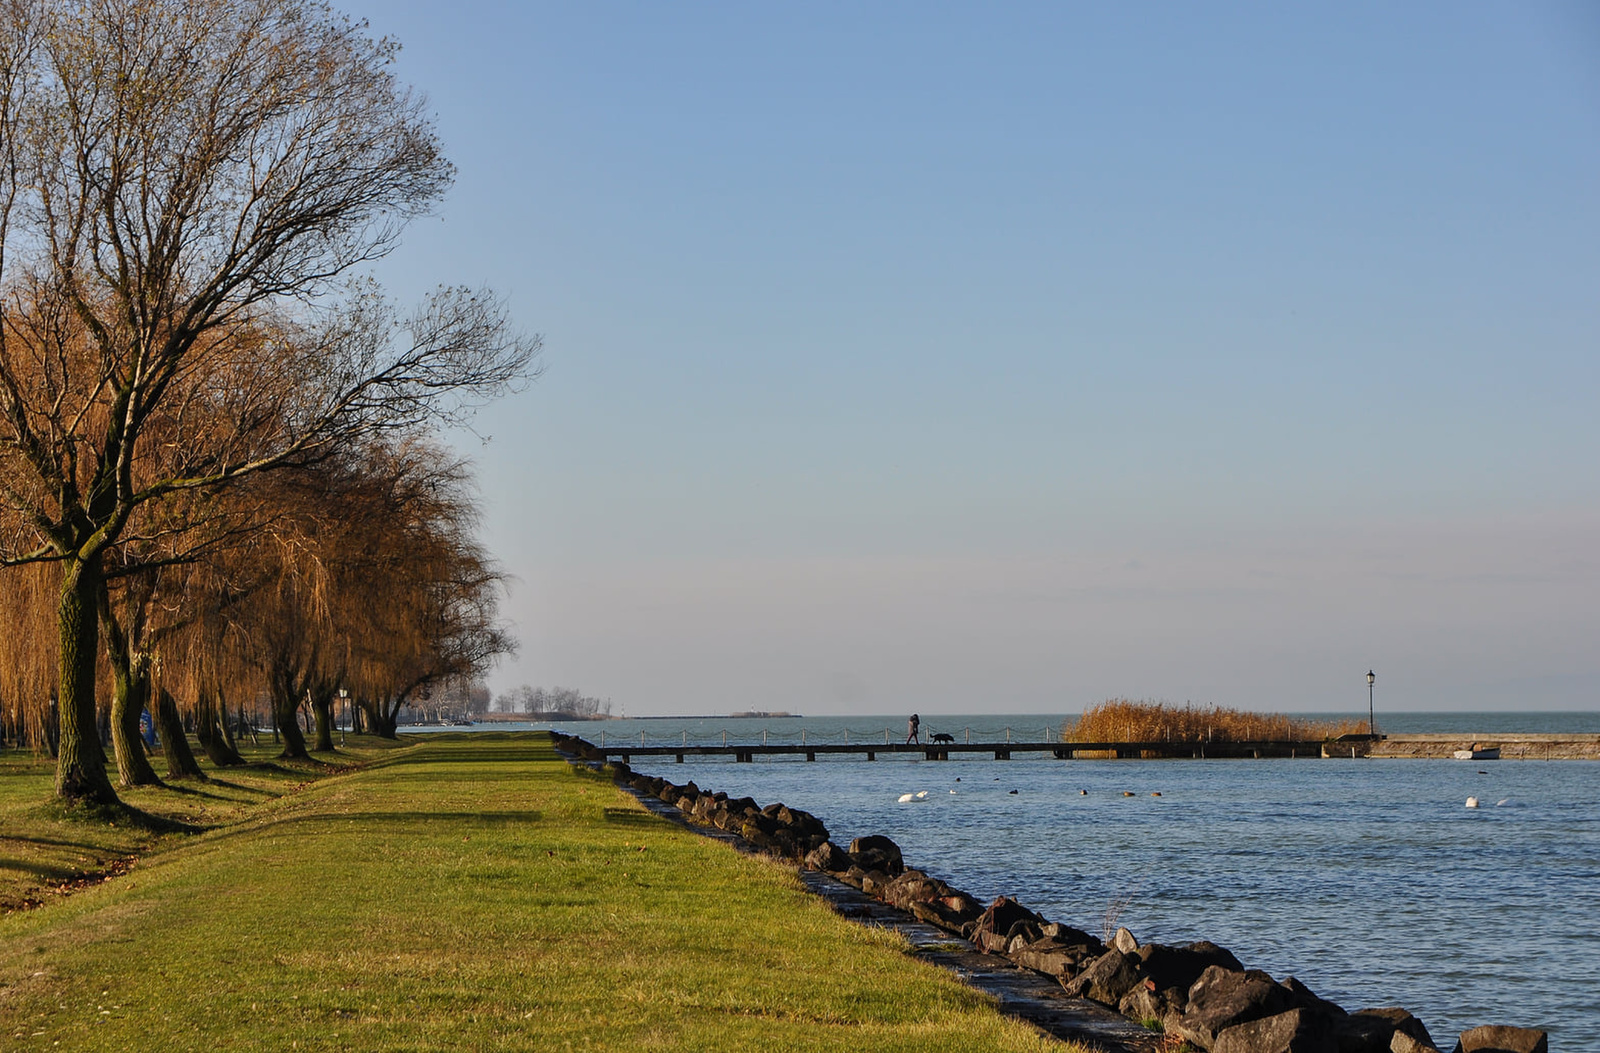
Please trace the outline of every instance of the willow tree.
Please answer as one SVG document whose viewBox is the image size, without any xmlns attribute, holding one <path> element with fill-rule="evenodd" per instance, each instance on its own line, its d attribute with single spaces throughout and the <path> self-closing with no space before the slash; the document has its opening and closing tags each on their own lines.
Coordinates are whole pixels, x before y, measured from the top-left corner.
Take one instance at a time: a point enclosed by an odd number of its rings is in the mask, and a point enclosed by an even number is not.
<svg viewBox="0 0 1600 1053">
<path fill-rule="evenodd" d="M 8 736 L 42 754 L 55 754 L 58 729 L 54 698 L 56 675 L 56 644 L 53 620 L 49 615 L 59 588 L 56 566 L 43 562 L 0 574 L 0 635 L 5 641 L 0 647 L 0 739 Z"/>
<path fill-rule="evenodd" d="M 264 676 L 289 758 L 332 748 L 332 702 L 341 688 L 352 690 L 377 733 L 394 736 L 396 711 L 416 692 L 447 680 L 473 676 L 512 645 L 498 622 L 497 601 L 502 579 L 474 535 L 478 515 L 466 466 L 418 435 L 374 438 L 310 470 L 282 474 L 271 481 L 280 508 L 301 510 L 284 516 L 271 531 L 257 532 L 249 566 L 270 577 L 228 612 L 237 638 L 244 639 Z M 306 745 L 294 720 L 302 704 L 309 708 L 315 724 L 315 745 Z"/>
<path fill-rule="evenodd" d="M 453 179 L 421 100 L 391 73 L 396 46 L 312 0 L 5 0 L 0 5 L 0 463 L 0 492 L 26 528 L 7 536 L 0 560 L 56 562 L 60 721 L 56 792 L 64 799 L 116 801 L 93 728 L 104 560 L 138 507 L 179 491 L 213 487 L 346 443 L 356 436 L 461 410 L 525 375 L 538 342 L 513 335 L 493 298 L 446 289 L 409 320 L 399 320 L 375 291 L 351 285 L 352 274 L 392 249 L 406 221 L 430 209 Z M 211 461 L 191 475 L 143 471 L 152 426 L 180 390 L 208 408 L 195 416 L 211 444 Z M 167 412 L 164 441 L 187 442 L 185 417 Z M 227 436 L 212 433 L 220 418 L 238 423 Z"/>
<path fill-rule="evenodd" d="M 379 448 L 369 457 L 363 479 L 381 482 L 365 494 L 368 520 L 374 525 L 349 538 L 348 572 L 341 593 L 344 604 L 363 613 L 339 622 L 346 648 L 346 680 L 376 734 L 394 738 L 400 709 L 420 694 L 450 683 L 465 683 L 484 674 L 497 659 L 515 649 L 512 639 L 500 624 L 498 604 L 505 579 L 477 539 L 478 511 L 468 466 L 426 443 L 414 441 Z"/>
</svg>

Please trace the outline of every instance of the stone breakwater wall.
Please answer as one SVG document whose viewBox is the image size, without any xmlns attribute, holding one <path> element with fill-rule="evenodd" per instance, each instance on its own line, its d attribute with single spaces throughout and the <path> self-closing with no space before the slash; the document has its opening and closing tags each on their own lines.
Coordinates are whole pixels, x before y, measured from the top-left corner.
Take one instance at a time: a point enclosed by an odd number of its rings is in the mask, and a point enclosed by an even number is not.
<svg viewBox="0 0 1600 1053">
<path fill-rule="evenodd" d="M 636 773 L 625 763 L 611 762 L 584 740 L 554 733 L 559 748 L 597 765 L 618 782 L 676 808 L 685 820 L 739 835 L 757 851 L 828 875 L 984 951 L 1055 979 L 1069 996 L 1089 999 L 1168 1036 L 1176 1050 L 1180 1041 L 1210 1053 L 1438 1053 L 1439 1048 L 1422 1021 L 1401 1007 L 1347 1010 L 1318 996 L 1294 976 L 1278 981 L 1262 970 L 1247 969 L 1230 951 L 1208 941 L 1173 946 L 1140 942 L 1126 929 L 1097 935 L 1041 916 L 1010 897 L 1002 895 L 986 906 L 965 892 L 904 863 L 900 849 L 890 838 L 874 835 L 855 837 L 846 849 L 832 840 L 824 824 L 809 813 L 777 803 L 767 804 Z M 1464 1031 L 1453 1046 L 1454 1053 L 1548 1053 L 1545 1031 L 1493 1024 Z"/>
<path fill-rule="evenodd" d="M 1499 748 L 1501 760 L 1600 760 L 1600 734 L 1553 733 L 1481 734 L 1444 735 L 1436 734 L 1387 734 L 1370 748 L 1372 758 L 1450 759 L 1457 750 Z"/>
</svg>

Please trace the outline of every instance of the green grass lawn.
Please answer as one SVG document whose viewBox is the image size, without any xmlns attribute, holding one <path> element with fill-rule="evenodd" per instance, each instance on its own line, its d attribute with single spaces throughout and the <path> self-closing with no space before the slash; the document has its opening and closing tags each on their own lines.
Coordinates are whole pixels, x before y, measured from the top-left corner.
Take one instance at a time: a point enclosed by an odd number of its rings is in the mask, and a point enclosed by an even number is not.
<svg viewBox="0 0 1600 1053">
<path fill-rule="evenodd" d="M 792 872 L 659 821 L 607 781 L 567 767 L 539 734 L 440 734 L 396 750 L 365 740 L 340 760 L 364 763 L 340 772 L 260 766 L 218 773 L 218 783 L 127 794 L 144 811 L 212 828 L 202 833 L 157 834 L 68 815 L 48 803 L 51 768 L 11 756 L 0 763 L 0 896 L 45 899 L 45 906 L 0 916 L 0 1046 L 7 1049 L 206 1050 L 1031 1050 L 1063 1048 L 996 1014 L 986 999 L 904 953 L 900 938 L 843 920 L 804 892 Z M 38 882 L 134 857 L 130 872 L 66 895 L 37 893 Z"/>
</svg>

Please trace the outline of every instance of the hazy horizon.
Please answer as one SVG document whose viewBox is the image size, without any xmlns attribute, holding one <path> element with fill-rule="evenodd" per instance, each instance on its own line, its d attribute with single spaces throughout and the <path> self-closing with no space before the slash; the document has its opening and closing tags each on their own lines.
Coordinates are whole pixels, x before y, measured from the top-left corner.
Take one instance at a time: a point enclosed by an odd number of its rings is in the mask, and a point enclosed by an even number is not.
<svg viewBox="0 0 1600 1053">
<path fill-rule="evenodd" d="M 1600 412 L 1600 12 L 1584 3 L 1273 6 L 535 4 L 341 4 L 404 44 L 397 72 L 428 95 L 459 181 L 437 217 L 417 221 L 379 275 L 409 299 L 446 280 L 504 291 L 520 324 L 545 336 L 547 375 L 453 439 L 480 466 L 487 543 L 516 581 L 505 608 L 523 646 L 490 683 L 573 686 L 642 715 L 720 710 L 1073 712 L 1113 696 L 1285 711 L 1365 712 L 1367 669 L 1376 671 L 1379 711 L 1600 710 Z"/>
</svg>

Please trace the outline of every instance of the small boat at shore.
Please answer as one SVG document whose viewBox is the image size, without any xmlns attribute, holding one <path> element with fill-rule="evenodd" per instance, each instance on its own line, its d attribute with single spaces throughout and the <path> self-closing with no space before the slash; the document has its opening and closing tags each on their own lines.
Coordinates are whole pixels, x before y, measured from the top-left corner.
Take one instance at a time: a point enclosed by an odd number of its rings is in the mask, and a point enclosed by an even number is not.
<svg viewBox="0 0 1600 1053">
<path fill-rule="evenodd" d="M 1454 759 L 1461 760 L 1495 760 L 1500 759 L 1500 747 L 1496 745 L 1482 745 L 1474 743 L 1471 748 L 1455 750 L 1453 754 Z"/>
</svg>

